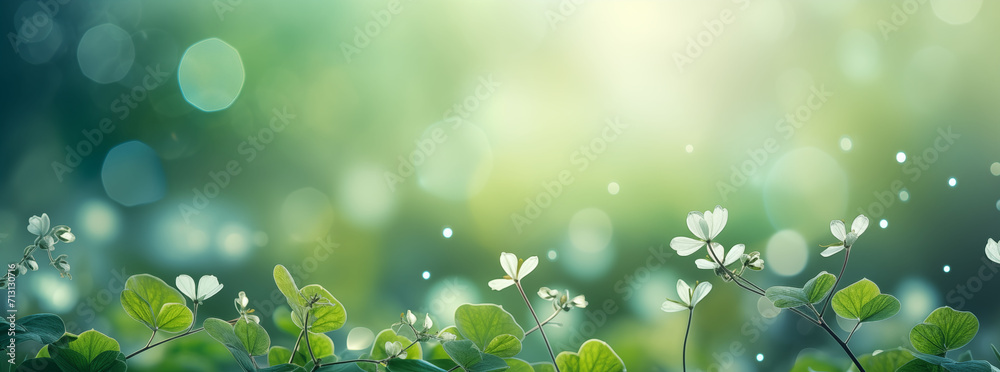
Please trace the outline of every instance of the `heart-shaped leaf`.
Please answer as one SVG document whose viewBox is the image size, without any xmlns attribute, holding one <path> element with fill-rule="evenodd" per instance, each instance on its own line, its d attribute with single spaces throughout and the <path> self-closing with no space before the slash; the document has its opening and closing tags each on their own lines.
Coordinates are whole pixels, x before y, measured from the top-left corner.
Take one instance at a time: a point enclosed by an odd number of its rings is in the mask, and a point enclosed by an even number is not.
<svg viewBox="0 0 1000 372">
<path fill-rule="evenodd" d="M 391 329 L 385 329 L 376 335 L 370 354 L 371 359 L 381 360 L 388 357 L 385 348 L 385 342 L 399 342 L 404 348 L 412 343 L 412 341 L 405 337 L 397 334 Z M 421 359 L 422 355 L 421 343 L 416 343 L 407 349 L 406 350 L 406 359 Z"/>
<path fill-rule="evenodd" d="M 125 356 L 123 353 L 109 350 L 110 351 L 105 351 L 97 355 L 91 362 L 89 368 L 90 372 L 124 372 L 127 368 L 125 361 Z"/>
<path fill-rule="evenodd" d="M 103 334 L 95 330 L 90 330 L 80 334 L 76 340 L 72 341 L 68 344 L 68 348 L 78 353 L 85 358 L 88 364 L 91 362 L 100 354 L 107 351 L 112 351 L 116 353 L 120 351 L 120 346 L 118 342 L 112 338 Z"/>
<path fill-rule="evenodd" d="M 778 308 L 792 308 L 820 302 L 828 295 L 836 281 L 836 277 L 832 274 L 823 271 L 813 278 L 806 282 L 803 288 L 799 288 L 783 286 L 776 286 L 768 288 L 765 292 L 765 296 Z"/>
<path fill-rule="evenodd" d="M 515 358 L 505 358 L 504 360 L 510 368 L 506 372 L 536 372 L 534 368 L 528 363 L 523 360 Z"/>
<path fill-rule="evenodd" d="M 452 359 L 456 363 L 468 372 L 482 372 L 501 371 L 509 368 L 505 361 L 497 356 L 481 352 L 472 341 L 468 340 L 447 341 L 443 345 L 445 351 Z"/>
<path fill-rule="evenodd" d="M 485 353 L 492 354 L 502 358 L 512 357 L 516 355 L 521 351 L 522 347 L 521 341 L 509 334 L 502 334 L 491 340 L 484 350 Z"/>
<path fill-rule="evenodd" d="M 466 339 L 470 340 L 481 350 L 485 350 L 491 341 L 498 336 L 508 334 L 520 341 L 524 339 L 524 331 L 516 322 L 511 314 L 498 305 L 492 304 L 465 304 L 458 307 L 455 312 L 455 324 L 460 334 Z"/>
<path fill-rule="evenodd" d="M 268 352 L 268 361 L 269 365 L 276 365 L 288 363 L 291 356 L 291 350 L 281 346 L 272 346 Z M 291 362 L 292 364 L 300 366 L 304 365 L 308 360 L 308 356 L 300 352 L 296 352 L 295 358 Z"/>
<path fill-rule="evenodd" d="M 128 315 L 134 319 L 141 322 L 151 329 L 169 332 L 179 332 L 188 328 L 193 320 L 190 310 L 185 311 L 180 308 L 186 309 L 186 300 L 181 293 L 158 278 L 148 274 L 138 274 L 128 278 L 121 296 L 122 305 Z"/>
<path fill-rule="evenodd" d="M 914 359 L 910 351 L 898 347 L 897 349 L 882 351 L 872 355 L 865 355 L 858 358 L 866 372 L 894 372 L 901 367 Z M 854 372 L 858 371 L 856 366 L 851 365 L 850 372 Z"/>
<path fill-rule="evenodd" d="M 881 294 L 877 285 L 868 279 L 863 279 L 837 292 L 832 299 L 832 307 L 837 314 L 846 319 L 854 319 L 860 322 L 872 322 L 886 319 L 898 313 L 900 306 L 899 300 L 889 294 Z"/>
<path fill-rule="evenodd" d="M 323 287 L 315 284 L 309 285 L 299 289 L 287 269 L 282 265 L 276 265 L 273 271 L 274 280 L 278 288 L 285 297 L 292 311 L 292 320 L 296 327 L 302 328 L 304 323 L 306 311 L 309 311 L 308 324 L 309 331 L 317 333 L 324 333 L 338 329 L 346 323 L 346 312 L 342 304 Z M 311 309 L 307 309 L 311 302 Z"/>
<path fill-rule="evenodd" d="M 564 351 L 557 356 L 556 363 L 562 372 L 622 372 L 627 371 L 624 363 L 608 344 L 600 340 L 592 339 L 587 341 L 582 345 L 577 353 L 568 352 Z"/>
<path fill-rule="evenodd" d="M 240 318 L 233 328 L 234 332 L 239 339 L 241 343 L 251 356 L 262 355 L 266 354 L 270 345 L 270 339 L 268 334 L 264 328 L 257 323 L 252 321 L 248 322 L 245 318 Z"/>
<path fill-rule="evenodd" d="M 958 311 L 948 307 L 942 307 L 935 310 L 921 323 L 911 329 L 910 336 L 911 343 L 917 351 L 926 354 L 942 356 L 948 351 L 957 349 L 969 343 L 978 332 L 979 322 L 975 315 L 970 312 Z"/>
<path fill-rule="evenodd" d="M 540 362 L 541 363 L 536 363 L 532 364 L 532 366 L 535 372 L 555 372 L 555 368 L 553 364 L 552 363 Z"/>
<path fill-rule="evenodd" d="M 224 345 L 231 353 L 243 369 L 247 371 L 253 371 L 257 368 L 253 363 L 248 351 L 239 337 L 235 334 L 233 326 L 227 322 L 216 318 L 209 318 L 204 321 L 203 325 L 205 330 L 211 337 Z"/>
<path fill-rule="evenodd" d="M 920 353 L 913 353 L 915 359 L 903 367 L 899 371 L 904 372 L 931 371 L 966 372 L 993 372 L 999 370 L 985 361 L 970 361 L 960 362 L 948 358 Z"/>
</svg>

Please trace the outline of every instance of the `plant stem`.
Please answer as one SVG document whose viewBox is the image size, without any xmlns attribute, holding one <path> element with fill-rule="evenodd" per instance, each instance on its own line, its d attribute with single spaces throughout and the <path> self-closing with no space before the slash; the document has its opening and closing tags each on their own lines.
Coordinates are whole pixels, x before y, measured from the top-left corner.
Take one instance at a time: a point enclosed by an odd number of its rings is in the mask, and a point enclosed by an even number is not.
<svg viewBox="0 0 1000 372">
<path fill-rule="evenodd" d="M 832 299 L 834 293 L 836 293 L 839 283 L 846 269 L 846 268 L 850 254 L 850 248 L 845 248 L 845 259 L 841 270 L 835 281 L 835 283 L 829 295 L 825 300 L 820 313 L 820 318 L 824 315 L 826 310 Z"/>
<path fill-rule="evenodd" d="M 291 355 L 289 360 L 288 363 L 292 363 L 293 362 L 296 351 L 306 331 L 306 328 L 303 328 L 298 337 L 292 349 Z"/>
<path fill-rule="evenodd" d="M 319 364 L 312 350 L 311 349 L 308 332 L 308 322 L 310 313 L 307 309 L 305 316 L 305 320 L 303 324 L 303 330 L 305 334 L 306 347 L 311 360 L 313 362 L 314 366 Z M 293 358 L 295 352 L 293 348 Z"/>
<path fill-rule="evenodd" d="M 556 309 L 556 311 L 546 319 L 540 323 L 542 324 L 540 325 L 545 325 L 551 321 L 558 315 L 563 311 L 560 309 Z M 525 332 L 525 336 L 529 335 L 530 334 L 539 329 L 538 325 L 534 327 Z"/>
<path fill-rule="evenodd" d="M 556 372 L 561 372 L 556 362 L 555 355 L 548 340 L 543 328 L 540 326 L 542 325 L 537 316 L 519 281 L 514 280 L 514 282 L 522 296 L 537 325 L 538 325 L 538 329 L 546 345 L 548 351 L 553 362 L 553 366 Z"/>
<path fill-rule="evenodd" d="M 155 328 L 152 333 L 150 338 L 147 343 L 144 347 L 149 347 L 153 340 L 157 331 Z"/>
<path fill-rule="evenodd" d="M 822 322 L 819 324 L 831 337 L 835 339 L 845 352 L 851 358 L 853 362 L 860 372 L 866 372 L 859 361 L 850 349 L 848 345 L 836 335 L 836 334 L 829 326 L 826 322 Z"/>
<path fill-rule="evenodd" d="M 152 344 L 148 344 L 144 347 L 126 356 L 126 360 L 131 358 L 147 350 L 182 337 L 186 336 L 203 331 L 205 327 L 202 327 L 177 335 L 171 337 Z M 228 321 L 228 323 L 232 324 L 236 322 L 239 318 Z"/>
<path fill-rule="evenodd" d="M 853 335 L 860 326 L 861 324 L 861 322 L 859 321 L 852 330 L 847 338 L 844 342 L 845 344 L 849 342 Z"/>
<path fill-rule="evenodd" d="M 683 344 L 682 357 L 682 371 L 686 372 L 686 347 L 691 326 L 693 317 L 693 311 L 694 311 L 693 307 L 689 309 L 689 317 Z"/>
<path fill-rule="evenodd" d="M 197 322 L 198 301 L 194 301 L 193 308 L 193 318 L 192 323 L 188 330 L 186 331 L 188 331 L 192 330 Z"/>
</svg>

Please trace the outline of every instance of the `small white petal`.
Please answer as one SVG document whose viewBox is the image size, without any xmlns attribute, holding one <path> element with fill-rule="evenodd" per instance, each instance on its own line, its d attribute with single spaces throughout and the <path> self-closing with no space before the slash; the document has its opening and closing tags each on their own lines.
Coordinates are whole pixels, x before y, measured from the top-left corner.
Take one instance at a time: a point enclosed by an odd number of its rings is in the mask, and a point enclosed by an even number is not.
<svg viewBox="0 0 1000 372">
<path fill-rule="evenodd" d="M 247 305 L 249 301 L 244 291 L 240 291 L 238 295 L 238 301 L 241 307 L 245 308 Z"/>
<path fill-rule="evenodd" d="M 860 236 L 867 228 L 869 224 L 869 219 L 864 215 L 860 215 L 855 218 L 852 224 L 852 228 L 851 229 L 856 235 Z"/>
<path fill-rule="evenodd" d="M 679 279 L 676 285 L 677 292 L 681 303 L 690 304 L 691 298 L 691 289 L 689 285 L 681 279 Z"/>
<path fill-rule="evenodd" d="M 541 298 L 545 300 L 549 300 L 553 299 L 557 294 L 558 296 L 558 292 L 551 289 L 547 287 L 541 287 L 538 292 L 538 294 Z"/>
<path fill-rule="evenodd" d="M 571 303 L 575 306 L 579 308 L 584 308 L 589 304 L 586 300 L 584 295 L 578 295 L 572 299 Z"/>
<path fill-rule="evenodd" d="M 739 260 L 742 256 L 745 250 L 745 246 L 742 244 L 737 244 L 731 248 L 730 252 L 726 254 L 725 258 L 724 263 L 727 266 L 732 264 Z"/>
<path fill-rule="evenodd" d="M 666 300 L 661 306 L 661 310 L 665 312 L 678 312 L 690 309 L 686 306 L 671 300 Z"/>
<path fill-rule="evenodd" d="M 821 256 L 825 257 L 829 257 L 839 252 L 844 249 L 844 245 L 839 245 L 837 246 L 833 246 L 826 249 L 822 252 L 821 251 Z"/>
<path fill-rule="evenodd" d="M 217 278 L 213 275 L 203 275 L 199 280 L 197 288 L 198 299 L 203 300 L 207 299 L 213 296 L 223 289 L 223 285 L 219 283 Z"/>
<path fill-rule="evenodd" d="M 406 317 L 407 324 L 414 325 L 417 319 L 415 315 L 409 310 L 407 310 Z"/>
<path fill-rule="evenodd" d="M 251 315 L 253 314 L 245 316 L 247 317 L 249 321 L 252 321 L 259 324 L 260 320 L 260 318 L 256 315 Z"/>
<path fill-rule="evenodd" d="M 693 307 L 697 305 L 701 300 L 705 298 L 712 288 L 712 284 L 708 282 L 703 282 L 697 284 L 694 290 L 691 306 Z"/>
<path fill-rule="evenodd" d="M 840 220 L 833 220 L 830 225 L 831 231 L 835 238 L 843 242 L 846 238 L 846 230 L 844 222 Z"/>
<path fill-rule="evenodd" d="M 193 300 L 197 299 L 195 283 L 192 277 L 186 274 L 182 274 L 177 277 L 175 281 L 176 286 L 184 295 Z"/>
<path fill-rule="evenodd" d="M 986 248 L 986 254 L 989 259 L 995 262 L 1000 263 L 1000 244 L 996 241 L 989 239 Z"/>
<path fill-rule="evenodd" d="M 510 279 L 494 279 L 487 284 L 494 290 L 498 291 L 506 288 L 514 284 L 514 281 Z"/>
<path fill-rule="evenodd" d="M 700 269 L 715 269 L 719 267 L 717 263 L 704 259 L 697 259 L 695 262 L 696 266 Z"/>
<path fill-rule="evenodd" d="M 500 258 L 500 263 L 502 267 L 506 274 L 512 278 L 516 277 L 517 266 L 518 262 L 516 255 L 506 252 L 502 252 Z"/>
<path fill-rule="evenodd" d="M 531 256 L 525 260 L 518 272 L 516 277 L 519 281 L 530 273 L 537 267 L 538 263 L 538 256 Z"/>
<path fill-rule="evenodd" d="M 433 322 L 429 316 L 429 314 L 426 314 L 425 317 L 423 325 L 423 327 L 426 331 L 427 330 L 433 327 Z"/>
<path fill-rule="evenodd" d="M 728 210 L 717 205 L 709 221 L 710 225 L 711 225 L 709 238 L 713 239 L 718 236 L 727 224 L 728 216 Z"/>
<path fill-rule="evenodd" d="M 705 245 L 705 242 L 693 239 L 686 237 L 674 237 L 670 243 L 670 247 L 676 251 L 681 256 L 687 256 L 693 254 Z"/>
<path fill-rule="evenodd" d="M 702 240 L 707 240 L 708 232 L 708 226 L 705 220 L 705 217 L 702 212 L 693 211 L 688 214 L 686 221 L 690 231 L 697 237 Z"/>
</svg>

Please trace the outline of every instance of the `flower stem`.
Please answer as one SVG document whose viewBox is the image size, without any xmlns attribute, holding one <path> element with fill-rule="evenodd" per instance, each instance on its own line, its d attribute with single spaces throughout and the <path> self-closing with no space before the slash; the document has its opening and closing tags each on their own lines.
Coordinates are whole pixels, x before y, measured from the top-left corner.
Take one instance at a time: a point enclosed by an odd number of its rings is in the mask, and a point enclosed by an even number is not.
<svg viewBox="0 0 1000 372">
<path fill-rule="evenodd" d="M 198 301 L 194 301 L 193 308 L 193 318 L 192 323 L 188 330 L 187 329 L 188 332 L 192 330 L 197 322 L 197 317 L 198 305 L 199 305 Z"/>
<path fill-rule="evenodd" d="M 292 363 L 293 362 L 296 351 L 300 344 L 301 340 L 305 334 L 307 328 L 303 328 L 300 332 L 300 333 L 292 349 L 291 355 L 289 360 L 288 363 Z"/>
<path fill-rule="evenodd" d="M 845 259 L 840 273 L 837 277 L 829 295 L 826 299 L 821 309 L 820 315 L 821 319 L 832 299 L 834 293 L 836 293 L 839 283 L 846 269 L 846 268 L 850 254 L 850 248 L 845 248 Z"/>
<path fill-rule="evenodd" d="M 305 342 L 308 353 L 314 365 L 315 366 L 319 364 L 311 348 L 309 339 L 308 334 L 308 327 L 309 323 L 308 322 L 310 313 L 307 309 L 305 316 L 305 320 L 303 324 L 303 331 L 305 335 Z M 295 349 L 293 349 L 292 353 L 294 358 Z"/>
<path fill-rule="evenodd" d="M 553 366 L 556 372 L 561 372 L 556 361 L 555 355 L 548 340 L 543 328 L 541 327 L 542 323 L 540 322 L 523 289 L 519 281 L 514 281 L 525 302 L 538 326 L 538 329 L 546 345 L 548 351 L 553 362 Z"/>
<path fill-rule="evenodd" d="M 149 347 L 153 340 L 157 331 L 155 328 L 152 333 L 150 338 L 147 343 L 144 347 Z"/>
<path fill-rule="evenodd" d="M 556 309 L 556 311 L 546 319 L 540 323 L 542 324 L 540 325 L 545 325 L 551 321 L 558 315 L 561 313 L 561 309 Z M 525 336 L 529 335 L 530 334 L 539 329 L 539 326 L 535 326 L 525 332 Z"/>
<path fill-rule="evenodd" d="M 844 342 L 845 344 L 849 343 L 849 342 L 853 335 L 859 328 L 861 324 L 860 320 L 854 327 L 850 333 L 847 338 Z"/>
<path fill-rule="evenodd" d="M 833 338 L 834 338 L 843 349 L 847 355 L 851 358 L 853 362 L 860 372 L 865 372 L 865 370 L 859 361 L 850 349 L 848 345 L 836 335 L 836 334 L 829 326 L 826 322 L 821 321 L 819 325 Z"/>
<path fill-rule="evenodd" d="M 688 339 L 692 322 L 694 309 L 693 307 L 689 309 L 689 316 L 683 344 L 682 357 L 682 371 L 686 372 L 686 347 Z"/>
</svg>

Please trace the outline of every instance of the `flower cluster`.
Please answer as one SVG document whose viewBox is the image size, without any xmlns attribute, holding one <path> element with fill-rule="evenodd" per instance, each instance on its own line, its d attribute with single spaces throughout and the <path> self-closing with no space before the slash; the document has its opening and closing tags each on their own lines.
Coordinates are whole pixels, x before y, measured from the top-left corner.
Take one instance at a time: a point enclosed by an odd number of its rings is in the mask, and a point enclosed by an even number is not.
<svg viewBox="0 0 1000 372">
<path fill-rule="evenodd" d="M 713 240 L 722 232 L 728 221 L 728 210 L 717 205 L 713 211 L 707 211 L 703 212 L 693 211 L 688 214 L 687 219 L 688 228 L 697 239 L 686 237 L 676 237 L 671 240 L 670 245 L 680 256 L 688 256 L 707 246 L 708 257 L 694 261 L 699 269 L 713 270 L 727 282 L 733 279 L 730 274 L 741 275 L 747 269 L 758 271 L 763 269 L 764 261 L 757 251 L 746 253 L 744 244 L 735 244 L 727 253 L 724 247 Z M 736 263 L 740 263 L 738 267 L 729 268 Z"/>
<path fill-rule="evenodd" d="M 236 307 L 241 317 L 248 322 L 253 322 L 259 324 L 260 320 L 258 316 L 252 314 L 254 311 L 254 309 L 246 309 L 249 301 L 244 291 L 240 291 L 237 298 L 234 301 Z"/>
<path fill-rule="evenodd" d="M 223 287 L 214 275 L 205 275 L 200 278 L 196 288 L 193 278 L 185 273 L 176 278 L 175 282 L 176 286 L 182 293 L 193 301 L 197 305 L 204 303 L 204 301 L 218 293 Z"/>
<path fill-rule="evenodd" d="M 680 278 L 677 283 L 677 291 L 680 301 L 668 299 L 661 305 L 661 310 L 667 312 L 677 312 L 685 310 L 692 310 L 701 300 L 705 298 L 712 288 L 712 284 L 707 282 L 697 282 L 693 289 L 685 282 Z"/>
<path fill-rule="evenodd" d="M 854 220 L 851 227 L 851 231 L 847 232 L 844 220 L 835 220 L 831 221 L 831 233 L 841 241 L 837 244 L 830 246 L 820 254 L 824 257 L 829 257 L 846 249 L 848 252 L 858 238 L 867 228 L 869 224 L 869 219 L 863 215 L 859 215 Z"/>
<path fill-rule="evenodd" d="M 48 215 L 44 213 L 40 216 L 33 216 L 29 218 L 27 230 L 36 236 L 34 243 L 25 247 L 22 259 L 18 262 L 13 264 L 13 269 L 9 271 L 15 275 L 23 275 L 30 271 L 37 271 L 39 266 L 33 255 L 36 249 L 45 251 L 50 261 L 50 265 L 59 271 L 61 277 L 72 278 L 70 271 L 70 265 L 67 259 L 68 255 L 64 254 L 53 256 L 56 244 L 61 242 L 66 243 L 73 243 L 76 238 L 69 227 L 65 225 L 52 226 Z M 5 280 L 0 280 L 0 284 L 5 284 Z"/>
<path fill-rule="evenodd" d="M 570 311 L 573 307 L 584 308 L 588 305 L 584 295 L 578 295 L 571 298 L 568 290 L 562 293 L 557 290 L 551 289 L 547 287 L 541 287 L 538 292 L 538 295 L 543 299 L 552 302 L 553 308 L 557 310 Z"/>
</svg>

